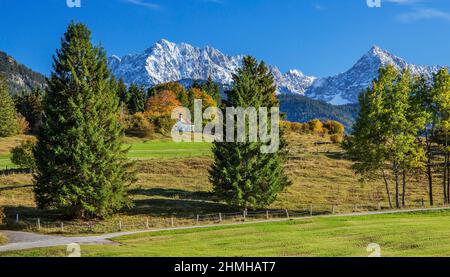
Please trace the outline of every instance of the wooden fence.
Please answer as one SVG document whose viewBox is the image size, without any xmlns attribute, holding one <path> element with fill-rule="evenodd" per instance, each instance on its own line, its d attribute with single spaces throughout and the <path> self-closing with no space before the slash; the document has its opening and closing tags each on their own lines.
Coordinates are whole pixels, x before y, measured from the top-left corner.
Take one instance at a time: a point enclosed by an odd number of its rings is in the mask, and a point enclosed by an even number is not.
<svg viewBox="0 0 450 277">
<path fill-rule="evenodd" d="M 375 205 L 367 204 L 341 205 L 331 204 L 304 204 L 300 209 L 294 210 L 270 210 L 246 211 L 231 213 L 194 214 L 186 216 L 182 215 L 162 216 L 117 219 L 112 221 L 52 221 L 39 218 L 28 218 L 17 214 L 12 218 L 7 218 L 3 227 L 7 229 L 23 230 L 46 233 L 69 234 L 96 234 L 117 232 L 124 231 L 132 231 L 194 226 L 203 225 L 216 225 L 228 223 L 233 223 L 270 220 L 277 219 L 289 219 L 311 217 L 323 215 L 346 214 L 380 211 L 389 211 L 389 207 L 381 203 Z M 423 203 L 415 203 L 417 204 L 404 207 L 404 209 L 411 209 L 426 208 Z"/>
</svg>

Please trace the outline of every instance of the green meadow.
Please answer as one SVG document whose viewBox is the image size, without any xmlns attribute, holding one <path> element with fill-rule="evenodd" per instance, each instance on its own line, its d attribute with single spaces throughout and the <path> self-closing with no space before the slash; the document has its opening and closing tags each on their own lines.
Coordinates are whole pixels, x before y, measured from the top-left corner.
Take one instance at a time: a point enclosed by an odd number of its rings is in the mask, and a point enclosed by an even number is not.
<svg viewBox="0 0 450 277">
<path fill-rule="evenodd" d="M 137 256 L 150 257 L 166 256 L 177 257 L 212 257 L 216 256 L 233 257 L 285 257 L 296 256 L 303 257 L 340 256 L 349 257 L 366 257 L 370 254 L 366 249 L 369 244 L 375 243 L 380 246 L 382 256 L 391 257 L 424 256 L 450 256 L 450 211 L 432 211 L 401 214 L 376 215 L 345 217 L 333 217 L 231 226 L 213 227 L 202 229 L 196 229 L 158 232 L 127 236 L 114 239 L 115 245 L 91 245 L 81 246 L 82 257 L 133 257 Z M 65 247 L 55 247 L 7 253 L 0 254 L 0 256 L 67 256 Z"/>
<path fill-rule="evenodd" d="M 206 142 L 193 143 L 187 142 L 182 142 L 178 143 L 169 139 L 153 140 L 144 140 L 132 138 L 126 138 L 124 146 L 125 150 L 129 148 L 128 157 L 131 159 L 141 160 L 152 159 L 163 159 L 184 158 L 206 156 L 210 156 L 211 152 L 211 144 Z M 10 155 L 7 151 L 3 153 L 0 153 L 0 169 L 11 168 L 16 168 L 17 166 L 12 163 L 10 159 Z"/>
</svg>

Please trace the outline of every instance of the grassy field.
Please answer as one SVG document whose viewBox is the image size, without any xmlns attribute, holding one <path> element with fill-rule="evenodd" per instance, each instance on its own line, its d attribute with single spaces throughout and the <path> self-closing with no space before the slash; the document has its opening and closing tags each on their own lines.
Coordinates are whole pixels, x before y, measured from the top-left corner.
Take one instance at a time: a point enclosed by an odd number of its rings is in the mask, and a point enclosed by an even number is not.
<svg viewBox="0 0 450 277">
<path fill-rule="evenodd" d="M 381 246 L 381 255 L 390 257 L 425 256 L 450 256 L 450 211 L 434 211 L 403 214 L 379 215 L 348 217 L 316 218 L 316 219 L 222 227 L 214 227 L 197 230 L 190 230 L 168 231 L 127 236 L 115 239 L 116 245 L 82 246 L 82 256 L 89 257 L 108 257 L 112 256 L 131 257 L 151 257 L 162 256 L 185 257 L 207 256 L 242 257 L 268 257 L 275 256 L 280 257 L 303 256 L 307 257 L 334 256 L 353 256 L 360 257 L 369 256 L 366 247 L 373 242 Z M 65 247 L 47 248 L 0 254 L 4 256 L 66 256 Z"/>
<path fill-rule="evenodd" d="M 209 144 L 176 144 L 167 140 L 145 141 L 127 138 L 126 143 L 132 146 L 132 155 L 139 158 L 136 164 L 138 173 L 138 181 L 128 189 L 135 206 L 109 219 L 91 224 L 106 224 L 117 226 L 118 221 L 122 221 L 124 226 L 149 221 L 151 227 L 167 227 L 172 216 L 177 226 L 184 225 L 184 218 L 213 213 L 237 212 L 216 201 L 211 192 L 212 186 L 208 179 L 208 170 L 212 162 L 212 157 L 204 152 L 209 150 Z M 352 162 L 346 159 L 339 145 L 329 144 L 329 138 L 306 135 L 290 134 L 288 138 L 289 146 L 289 159 L 286 165 L 286 170 L 293 185 L 280 194 L 277 201 L 267 209 L 286 209 L 300 211 L 305 210 L 312 203 L 315 207 L 322 206 L 330 209 L 333 204 L 338 205 L 338 212 L 354 211 L 353 205 L 365 204 L 375 208 L 380 201 L 385 208 L 387 204 L 384 185 L 381 180 L 362 183 L 351 169 Z M 14 223 L 16 213 L 20 214 L 22 220 L 27 220 L 34 225 L 38 217 L 44 222 L 58 222 L 60 218 L 58 213 L 36 210 L 32 189 L 32 175 L 19 174 L 8 176 L 0 176 L 0 206 L 4 206 L 8 223 Z M 407 189 L 407 205 L 419 205 L 423 199 L 427 199 L 427 189 L 425 180 L 414 180 Z M 8 228 L 28 229 L 27 225 L 16 226 L 12 224 Z M 442 199 L 439 189 L 435 189 L 436 201 Z M 159 153 L 164 153 L 164 157 L 155 158 Z M 78 226 L 86 222 L 73 222 Z M 59 229 L 47 231 L 58 233 Z M 74 233 L 81 232 L 74 229 Z"/>
<path fill-rule="evenodd" d="M 128 157 L 131 159 L 141 160 L 152 159 L 164 159 L 183 158 L 203 156 L 211 156 L 211 144 L 203 142 L 199 143 L 187 143 L 189 142 L 176 143 L 167 138 L 152 140 L 146 140 L 135 138 L 126 138 L 125 141 L 124 148 L 129 148 Z M 0 138 L 0 169 L 10 168 L 14 168 L 18 167 L 10 161 L 10 150 L 14 147 L 20 144 L 24 140 L 32 138 L 28 136 L 16 136 L 18 137 Z"/>
<path fill-rule="evenodd" d="M 189 142 L 174 143 L 173 141 L 165 139 L 167 140 L 141 141 L 135 141 L 131 143 L 126 144 L 125 147 L 129 147 L 130 149 L 128 156 L 133 159 L 158 159 L 192 157 L 203 156 L 207 156 L 211 154 L 211 144 L 203 142 L 199 143 L 187 143 Z"/>
<path fill-rule="evenodd" d="M 31 136 L 22 135 L 18 136 L 5 138 L 0 138 L 0 170 L 7 168 L 14 168 L 18 167 L 14 165 L 10 160 L 10 153 L 11 149 L 19 145 L 22 141 L 27 140 L 32 138 Z"/>
</svg>

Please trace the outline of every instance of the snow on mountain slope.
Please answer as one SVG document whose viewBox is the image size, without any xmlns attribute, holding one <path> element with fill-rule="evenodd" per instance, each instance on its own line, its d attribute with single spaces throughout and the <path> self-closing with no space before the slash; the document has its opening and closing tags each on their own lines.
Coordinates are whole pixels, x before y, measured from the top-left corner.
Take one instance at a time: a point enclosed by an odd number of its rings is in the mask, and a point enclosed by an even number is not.
<svg viewBox="0 0 450 277">
<path fill-rule="evenodd" d="M 136 83 L 150 87 L 162 83 L 172 81 L 176 81 L 184 79 L 205 80 L 210 76 L 218 83 L 229 84 L 232 82 L 232 73 L 236 72 L 241 63 L 243 56 L 228 56 L 211 47 L 199 48 L 184 43 L 176 44 L 163 39 L 158 42 L 152 47 L 140 54 L 132 55 L 128 55 L 122 58 L 113 55 L 109 60 L 109 65 L 113 73 L 116 77 L 121 78 L 127 83 Z"/>
<path fill-rule="evenodd" d="M 370 86 L 372 82 L 378 75 L 379 68 L 389 64 L 394 65 L 397 69 L 402 70 L 408 66 L 413 74 L 424 75 L 430 76 L 441 68 L 434 65 L 434 67 L 410 65 L 404 60 L 391 54 L 375 45 L 371 50 L 360 59 L 352 68 L 345 72 L 332 77 L 323 78 L 314 83 L 306 92 L 306 96 L 315 99 L 325 101 L 332 104 L 338 104 L 357 103 L 359 94 Z"/>
<path fill-rule="evenodd" d="M 170 81 L 191 80 L 206 80 L 210 75 L 216 83 L 227 85 L 232 84 L 232 76 L 242 63 L 243 55 L 232 56 L 226 55 L 211 47 L 198 48 L 185 43 L 176 44 L 163 39 L 157 42 L 150 48 L 139 54 L 129 55 L 122 57 L 113 56 L 109 58 L 109 66 L 116 77 L 128 84 L 135 83 L 149 87 Z M 360 59 L 352 68 L 345 72 L 332 77 L 320 78 L 304 75 L 300 70 L 291 70 L 283 75 L 276 66 L 269 66 L 278 87 L 278 94 L 293 94 L 304 95 L 317 100 L 322 100 L 334 105 L 339 105 L 357 102 L 359 93 L 370 86 L 373 79 L 377 77 L 379 68 L 388 64 L 395 65 L 399 70 L 409 66 L 413 74 L 425 74 L 429 76 L 438 70 L 437 66 L 433 67 L 410 65 L 404 60 L 374 45 L 371 50 Z"/>
<path fill-rule="evenodd" d="M 242 62 L 244 55 L 230 56 L 226 55 L 215 49 L 210 47 L 198 48 L 185 43 L 176 44 L 163 39 L 159 41 L 141 54 L 127 55 L 121 58 L 117 56 L 111 56 L 109 59 L 109 66 L 115 76 L 122 79 L 128 84 L 135 83 L 149 87 L 162 83 L 171 81 L 188 80 L 206 80 L 210 75 L 215 82 L 227 85 L 232 84 L 232 74 L 236 73 Z M 283 75 L 277 67 L 271 67 L 271 71 L 273 72 L 281 93 L 288 94 L 294 93 L 303 95 L 308 87 L 310 87 L 315 78 L 306 76 L 301 72 L 297 70 L 292 70 Z"/>
</svg>

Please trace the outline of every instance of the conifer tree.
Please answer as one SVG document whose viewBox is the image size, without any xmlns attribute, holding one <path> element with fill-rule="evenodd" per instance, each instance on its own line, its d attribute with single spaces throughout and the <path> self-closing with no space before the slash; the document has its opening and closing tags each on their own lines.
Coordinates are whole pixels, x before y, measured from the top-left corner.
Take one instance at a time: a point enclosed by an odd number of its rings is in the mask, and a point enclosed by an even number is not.
<svg viewBox="0 0 450 277">
<path fill-rule="evenodd" d="M 31 92 L 25 92 L 21 95 L 14 98 L 15 105 L 18 112 L 29 122 L 31 130 L 30 129 L 31 133 L 36 134 L 41 124 L 42 116 L 42 112 L 43 92 L 40 88 L 36 88 Z"/>
<path fill-rule="evenodd" d="M 35 196 L 39 208 L 57 208 L 68 216 L 80 218 L 107 217 L 130 203 L 125 190 L 126 186 L 134 181 L 134 175 L 127 170 L 129 164 L 121 141 L 123 130 L 119 122 L 119 100 L 112 86 L 104 49 L 95 47 L 91 43 L 91 33 L 84 24 L 71 23 L 62 39 L 60 48 L 53 59 L 53 68 L 44 101 L 44 110 L 43 123 L 38 135 L 38 142 L 35 152 L 37 169 L 35 175 Z"/>
<path fill-rule="evenodd" d="M 0 137 L 7 137 L 12 136 L 17 134 L 19 130 L 14 102 L 9 93 L 8 87 L 6 81 L 3 76 L 0 75 Z"/>
<path fill-rule="evenodd" d="M 128 89 L 123 80 L 124 79 L 120 79 L 117 83 L 117 94 L 119 98 L 122 105 L 127 105 L 130 99 L 130 95 L 129 94 Z"/>
<path fill-rule="evenodd" d="M 221 100 L 220 92 L 220 88 L 219 85 L 214 82 L 211 76 L 209 76 L 206 82 L 199 87 L 208 94 L 214 99 L 216 103 L 220 104 Z"/>
<path fill-rule="evenodd" d="M 131 115 L 139 112 L 144 112 L 147 99 L 145 88 L 137 86 L 136 84 L 132 84 L 129 88 L 128 93 L 129 100 L 128 101 L 128 109 Z"/>
<path fill-rule="evenodd" d="M 276 200 L 277 194 L 291 183 L 283 172 L 283 163 L 286 157 L 285 144 L 281 134 L 281 143 L 279 152 L 264 155 L 260 150 L 261 142 L 250 142 L 247 137 L 245 142 L 215 142 L 213 147 L 214 163 L 210 171 L 210 180 L 218 197 L 233 206 L 244 208 L 259 208 L 267 206 Z M 228 92 L 227 107 L 253 107 L 257 109 L 261 107 L 267 107 L 269 111 L 271 107 L 279 106 L 275 96 L 276 88 L 273 77 L 264 63 L 258 63 L 253 57 L 245 57 L 242 68 L 233 76 L 234 84 L 232 91 Z M 247 131 L 250 125 L 247 120 L 245 124 Z M 234 131 L 237 125 L 233 125 Z"/>
</svg>

